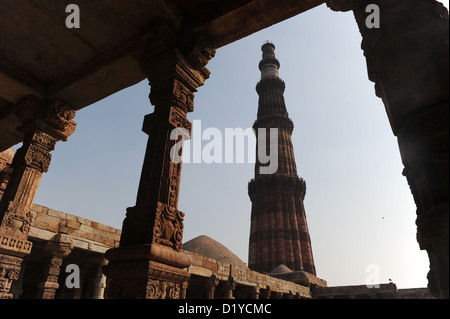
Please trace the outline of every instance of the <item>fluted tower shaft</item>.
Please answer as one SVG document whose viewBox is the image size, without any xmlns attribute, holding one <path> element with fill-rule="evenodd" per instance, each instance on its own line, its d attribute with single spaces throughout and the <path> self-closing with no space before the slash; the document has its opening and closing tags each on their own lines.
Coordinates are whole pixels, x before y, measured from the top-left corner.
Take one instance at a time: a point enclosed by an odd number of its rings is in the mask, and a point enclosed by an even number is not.
<svg viewBox="0 0 450 319">
<path fill-rule="evenodd" d="M 275 55 L 275 46 L 271 43 L 267 43 L 262 46 L 263 57 L 259 65 L 261 72 L 261 79 L 256 86 L 256 90 L 259 96 L 257 119 L 254 124 L 254 128 L 257 135 L 257 150 L 264 137 L 261 141 L 260 129 L 265 129 L 265 139 L 267 154 L 270 149 L 270 138 L 269 131 L 272 127 L 277 129 L 276 149 L 278 154 L 278 168 L 274 174 L 261 174 L 260 168 L 265 166 L 258 155 L 255 166 L 255 178 L 250 181 L 248 186 L 249 196 L 252 202 L 251 223 L 249 246 L 249 268 L 262 273 L 268 273 L 282 263 L 293 271 L 303 270 L 312 274 L 316 274 L 303 201 L 306 189 L 306 185 L 303 179 L 298 177 L 291 136 L 293 129 L 293 123 L 288 114 L 284 99 L 285 83 L 280 79 L 278 71 L 281 66 Z"/>
</svg>

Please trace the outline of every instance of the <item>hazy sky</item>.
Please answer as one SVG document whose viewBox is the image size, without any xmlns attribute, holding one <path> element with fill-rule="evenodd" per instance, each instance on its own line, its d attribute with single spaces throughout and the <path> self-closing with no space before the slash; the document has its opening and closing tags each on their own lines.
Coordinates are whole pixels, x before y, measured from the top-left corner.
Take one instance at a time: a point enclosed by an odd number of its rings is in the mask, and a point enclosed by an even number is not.
<svg viewBox="0 0 450 319">
<path fill-rule="evenodd" d="M 420 251 L 416 240 L 415 205 L 406 180 L 401 173 L 403 168 L 396 139 L 391 130 L 382 101 L 375 96 L 373 83 L 368 80 L 365 59 L 360 48 L 361 38 L 352 13 L 338 13 L 321 6 L 217 50 L 216 56 L 208 65 L 212 77 L 196 92 L 194 112 L 189 114 L 189 120 L 201 120 L 202 129 L 214 127 L 224 133 L 225 128 L 250 128 L 256 119 L 258 96 L 254 88 L 260 77 L 258 66 L 261 56 L 261 44 L 267 40 L 274 42 L 277 56 L 281 64 L 280 76 L 286 83 L 285 99 L 289 114 L 295 125 L 292 137 L 299 176 L 303 177 L 307 184 L 305 206 L 318 277 L 327 281 L 329 286 L 365 284 L 368 276 L 379 276 L 379 282 L 386 283 L 391 279 L 399 288 L 426 287 L 429 261 L 425 251 Z M 154 110 L 148 101 L 149 85 L 144 81 L 77 112 L 78 129 L 68 142 L 57 144 L 49 171 L 43 178 L 35 202 L 48 207 L 94 220 L 120 229 L 128 206 L 134 206 L 147 138 L 141 130 L 143 117 Z M 184 242 L 204 233 L 222 243 L 247 263 L 251 205 L 247 192 L 247 184 L 254 174 L 254 164 L 225 164 L 185 163 L 183 167 L 179 208 L 185 213 Z"/>
</svg>

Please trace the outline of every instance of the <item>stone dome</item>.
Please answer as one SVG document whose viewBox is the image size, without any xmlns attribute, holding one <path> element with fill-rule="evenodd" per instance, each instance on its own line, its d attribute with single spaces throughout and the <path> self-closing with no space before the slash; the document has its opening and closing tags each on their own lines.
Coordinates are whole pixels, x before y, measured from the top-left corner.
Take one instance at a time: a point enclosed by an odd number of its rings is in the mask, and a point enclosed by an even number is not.
<svg viewBox="0 0 450 319">
<path fill-rule="evenodd" d="M 246 267 L 245 263 L 225 246 L 213 239 L 205 235 L 202 235 L 183 243 L 183 249 L 190 252 L 197 253 L 210 258 L 226 263 L 231 264 L 242 267 Z"/>
<path fill-rule="evenodd" d="M 273 269 L 270 273 L 271 275 L 274 274 L 279 274 L 290 273 L 293 271 L 283 264 L 280 264 L 280 265 Z"/>
</svg>

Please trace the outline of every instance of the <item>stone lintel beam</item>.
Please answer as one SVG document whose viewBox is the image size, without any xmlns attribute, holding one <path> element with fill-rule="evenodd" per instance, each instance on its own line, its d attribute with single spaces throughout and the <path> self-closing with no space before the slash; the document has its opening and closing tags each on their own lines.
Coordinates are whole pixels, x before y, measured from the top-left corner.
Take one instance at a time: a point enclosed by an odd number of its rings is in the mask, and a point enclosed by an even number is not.
<svg viewBox="0 0 450 319">
<path fill-rule="evenodd" d="M 29 96 L 23 99 L 18 106 L 17 116 L 22 120 L 23 124 L 20 129 L 23 130 L 25 136 L 22 147 L 17 151 L 11 165 L 12 171 L 5 191 L 0 201 L 0 254 L 15 256 L 20 259 L 31 252 L 32 243 L 27 240 L 31 222 L 31 208 L 43 173 L 48 171 L 51 159 L 51 152 L 54 148 L 57 141 L 66 140 L 75 130 L 77 124 L 73 120 L 75 112 L 71 107 L 59 102 L 42 100 L 33 96 Z M 9 298 L 8 291 L 4 291 L 5 298 Z"/>
<path fill-rule="evenodd" d="M 417 207 L 417 239 L 421 249 L 427 250 L 430 259 L 429 288 L 434 296 L 440 298 L 448 298 L 449 274 L 449 236 L 448 227 L 449 205 L 449 147 L 449 32 L 448 11 L 440 2 L 432 0 L 402 0 L 394 1 L 372 0 L 327 0 L 327 5 L 334 11 L 353 11 L 357 23 L 362 37 L 361 47 L 366 58 L 369 79 L 375 83 L 375 94 L 382 99 L 394 134 L 398 139 L 399 149 L 404 167 L 403 174 L 407 179 Z M 371 27 L 365 22 L 372 12 L 367 10 L 368 4 L 376 4 L 378 8 L 379 27 Z"/>
</svg>

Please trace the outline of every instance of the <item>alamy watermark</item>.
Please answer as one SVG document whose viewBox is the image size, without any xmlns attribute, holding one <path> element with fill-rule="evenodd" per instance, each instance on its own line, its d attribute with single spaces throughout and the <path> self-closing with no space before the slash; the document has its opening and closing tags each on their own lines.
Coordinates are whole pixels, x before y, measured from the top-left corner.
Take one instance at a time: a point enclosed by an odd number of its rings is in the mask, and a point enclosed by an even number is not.
<svg viewBox="0 0 450 319">
<path fill-rule="evenodd" d="M 80 270 L 78 265 L 74 264 L 70 264 L 66 266 L 65 272 L 70 274 L 66 277 L 65 283 L 66 287 L 70 289 L 75 288 L 80 288 Z"/>
<path fill-rule="evenodd" d="M 177 128 L 173 129 L 170 135 L 170 139 L 176 141 L 171 150 L 171 160 L 175 163 L 203 163 L 207 164 L 218 163 L 255 163 L 257 158 L 259 163 L 262 164 L 259 168 L 259 174 L 272 174 L 276 172 L 278 168 L 278 128 L 258 128 L 257 133 L 251 128 L 225 128 L 223 135 L 221 130 L 217 128 L 211 127 L 202 130 L 201 124 L 201 120 L 193 120 L 192 140 L 188 140 L 189 132 L 186 128 Z"/>
<path fill-rule="evenodd" d="M 365 11 L 366 13 L 370 13 L 366 18 L 365 23 L 367 28 L 371 29 L 376 28 L 380 28 L 380 9 L 378 5 L 374 4 L 370 4 L 366 6 L 366 10 Z"/>
<path fill-rule="evenodd" d="M 80 9 L 78 5 L 74 4 L 69 4 L 68 6 L 67 4 L 65 11 L 70 14 L 67 16 L 65 21 L 66 27 L 70 29 L 75 28 L 80 28 Z"/>
</svg>

